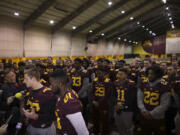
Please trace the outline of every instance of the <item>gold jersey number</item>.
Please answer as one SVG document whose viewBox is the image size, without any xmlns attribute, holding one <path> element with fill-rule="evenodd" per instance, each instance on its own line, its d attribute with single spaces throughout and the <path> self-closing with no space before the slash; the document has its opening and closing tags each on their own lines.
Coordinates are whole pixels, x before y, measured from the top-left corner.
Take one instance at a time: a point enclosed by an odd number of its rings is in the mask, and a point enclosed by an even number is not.
<svg viewBox="0 0 180 135">
<path fill-rule="evenodd" d="M 122 90 L 118 89 L 117 92 L 118 96 L 117 94 L 117 100 L 123 102 L 125 101 L 125 90 Z"/>
<path fill-rule="evenodd" d="M 29 105 L 31 110 L 34 109 L 35 109 L 36 113 L 37 112 L 40 110 L 40 106 L 39 103 L 34 103 L 29 100 L 27 101 L 27 105 Z"/>
<path fill-rule="evenodd" d="M 152 92 L 148 91 L 145 91 L 144 94 L 145 95 L 144 98 L 144 103 L 155 106 L 159 105 L 159 93 Z"/>
<path fill-rule="evenodd" d="M 95 96 L 97 96 L 101 97 L 105 96 L 105 88 L 103 87 L 95 87 L 96 91 L 95 89 Z"/>
<path fill-rule="evenodd" d="M 73 81 L 73 86 L 79 87 L 80 85 L 81 87 L 81 77 L 72 77 Z"/>
</svg>

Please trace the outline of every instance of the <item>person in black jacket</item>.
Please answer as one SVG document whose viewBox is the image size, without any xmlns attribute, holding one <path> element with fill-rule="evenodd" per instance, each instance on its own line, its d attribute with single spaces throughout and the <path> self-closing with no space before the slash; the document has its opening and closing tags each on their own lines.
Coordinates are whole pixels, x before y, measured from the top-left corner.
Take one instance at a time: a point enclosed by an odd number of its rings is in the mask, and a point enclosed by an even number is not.
<svg viewBox="0 0 180 135">
<path fill-rule="evenodd" d="M 11 69 L 6 69 L 5 72 L 5 77 L 6 83 L 2 86 L 3 94 L 2 92 L 1 109 L 4 111 L 6 111 L 5 118 L 5 119 L 9 119 L 8 118 L 12 113 L 14 107 L 15 107 L 19 108 L 17 110 L 19 110 L 20 104 L 20 100 L 15 98 L 15 94 L 21 91 L 22 91 L 22 89 L 18 83 L 16 83 L 16 74 L 15 74 L 13 69 L 9 68 Z M 20 116 L 20 112 L 18 111 L 18 112 L 14 114 L 12 119 L 10 121 L 7 129 L 8 133 L 8 135 L 13 135 L 15 132 L 15 127 L 16 125 L 19 120 Z"/>
</svg>

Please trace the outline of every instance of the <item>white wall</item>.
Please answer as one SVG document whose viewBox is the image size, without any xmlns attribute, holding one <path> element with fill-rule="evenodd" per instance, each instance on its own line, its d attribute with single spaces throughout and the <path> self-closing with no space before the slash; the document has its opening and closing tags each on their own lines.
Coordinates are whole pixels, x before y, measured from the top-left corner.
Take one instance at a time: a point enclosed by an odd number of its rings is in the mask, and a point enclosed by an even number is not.
<svg viewBox="0 0 180 135">
<path fill-rule="evenodd" d="M 86 55 L 91 56 L 117 55 L 124 55 L 124 53 L 132 53 L 132 47 L 121 44 L 109 42 L 108 43 L 104 41 L 99 41 L 99 43 L 94 45 L 90 44 L 87 44 L 86 41 L 86 37 L 82 35 L 78 35 L 74 37 L 71 37 L 70 33 L 66 31 L 55 33 L 57 34 L 51 35 L 50 29 L 46 28 L 42 28 L 41 26 L 33 26 L 24 32 L 22 26 L 22 22 L 20 21 L 15 20 L 11 18 L 2 17 L 0 16 L 1 19 L 0 24 L 0 57 L 33 57 L 54 56 L 82 56 Z M 87 53 L 84 49 L 86 45 L 86 43 L 88 47 Z"/>
<path fill-rule="evenodd" d="M 166 41 L 166 53 L 169 54 L 176 53 L 180 53 L 180 38 L 167 38 Z"/>
</svg>

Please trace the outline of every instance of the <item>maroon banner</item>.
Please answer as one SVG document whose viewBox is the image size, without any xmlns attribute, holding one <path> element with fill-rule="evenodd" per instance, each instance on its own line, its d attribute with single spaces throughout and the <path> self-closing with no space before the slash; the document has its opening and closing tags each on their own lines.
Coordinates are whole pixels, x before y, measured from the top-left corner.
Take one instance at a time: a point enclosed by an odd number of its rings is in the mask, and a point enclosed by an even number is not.
<svg viewBox="0 0 180 135">
<path fill-rule="evenodd" d="M 153 54 L 165 54 L 166 42 L 166 37 L 164 34 L 163 36 L 155 37 L 154 39 L 146 41 L 144 41 L 143 45 L 143 49 L 147 52 Z"/>
</svg>

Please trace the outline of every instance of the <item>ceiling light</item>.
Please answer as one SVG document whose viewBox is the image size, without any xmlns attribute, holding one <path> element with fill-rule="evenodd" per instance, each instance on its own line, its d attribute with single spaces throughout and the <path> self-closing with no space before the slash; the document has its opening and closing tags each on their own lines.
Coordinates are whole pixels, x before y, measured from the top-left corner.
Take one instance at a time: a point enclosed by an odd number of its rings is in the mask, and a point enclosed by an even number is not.
<svg viewBox="0 0 180 135">
<path fill-rule="evenodd" d="M 142 27 L 143 28 L 145 28 L 144 24 Z"/>
<path fill-rule="evenodd" d="M 110 7 L 112 5 L 112 1 L 109 1 L 108 4 Z"/>
<path fill-rule="evenodd" d="M 123 14 L 126 12 L 123 10 L 120 12 Z"/>
<path fill-rule="evenodd" d="M 140 23 L 141 22 L 137 22 L 138 26 Z"/>
<path fill-rule="evenodd" d="M 154 36 L 156 36 L 156 34 L 154 33 L 151 34 Z"/>
<path fill-rule="evenodd" d="M 172 20 L 172 17 L 170 17 L 169 20 Z"/>
<path fill-rule="evenodd" d="M 138 42 L 135 43 L 138 44 Z"/>
<path fill-rule="evenodd" d="M 104 36 L 104 33 L 102 33 L 101 36 Z"/>
<path fill-rule="evenodd" d="M 169 7 L 166 7 L 166 10 L 169 10 Z"/>
<path fill-rule="evenodd" d="M 50 20 L 49 22 L 50 24 L 54 24 L 54 20 Z"/>
<path fill-rule="evenodd" d="M 174 29 L 176 27 L 173 25 L 171 25 L 172 29 Z"/>
<path fill-rule="evenodd" d="M 76 28 L 76 26 L 73 26 L 72 29 L 75 30 Z"/>
<path fill-rule="evenodd" d="M 166 4 L 167 0 L 162 0 L 163 3 Z"/>
<path fill-rule="evenodd" d="M 168 16 L 171 16 L 170 12 L 169 14 L 168 12 Z"/>
<path fill-rule="evenodd" d="M 92 33 L 94 31 L 90 30 L 89 33 Z"/>
<path fill-rule="evenodd" d="M 19 16 L 19 13 L 18 12 L 14 12 L 15 17 L 16 16 Z"/>
<path fill-rule="evenodd" d="M 130 16 L 130 20 L 133 20 L 135 18 L 131 17 Z"/>
<path fill-rule="evenodd" d="M 147 28 L 146 30 L 148 31 L 150 29 Z"/>
<path fill-rule="evenodd" d="M 118 41 L 119 40 L 122 38 L 118 37 Z"/>
<path fill-rule="evenodd" d="M 130 39 L 129 43 L 133 42 L 131 41 Z"/>
<path fill-rule="evenodd" d="M 127 39 L 124 39 L 124 41 L 127 41 Z"/>
<path fill-rule="evenodd" d="M 149 31 L 150 35 L 152 32 L 153 31 Z"/>
</svg>

